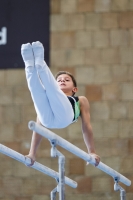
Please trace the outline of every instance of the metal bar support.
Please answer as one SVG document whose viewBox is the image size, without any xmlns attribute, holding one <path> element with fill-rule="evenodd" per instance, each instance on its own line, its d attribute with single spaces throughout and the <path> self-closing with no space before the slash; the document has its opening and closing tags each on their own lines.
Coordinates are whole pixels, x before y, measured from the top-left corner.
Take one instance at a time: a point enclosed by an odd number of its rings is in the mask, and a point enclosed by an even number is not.
<svg viewBox="0 0 133 200">
<path fill-rule="evenodd" d="M 59 194 L 59 200 L 64 200 L 65 198 L 65 157 L 61 152 L 56 149 L 56 140 L 49 140 L 51 144 L 52 148 L 51 146 L 51 157 L 55 157 L 58 156 L 59 173 L 59 182 L 58 186 Z"/>
<path fill-rule="evenodd" d="M 51 200 L 56 200 L 57 187 L 55 188 L 51 191 Z"/>
<path fill-rule="evenodd" d="M 114 181 L 115 181 L 114 186 L 114 190 L 116 191 L 120 191 L 120 200 L 126 200 L 126 192 L 119 184 L 119 178 L 115 178 Z"/>
</svg>

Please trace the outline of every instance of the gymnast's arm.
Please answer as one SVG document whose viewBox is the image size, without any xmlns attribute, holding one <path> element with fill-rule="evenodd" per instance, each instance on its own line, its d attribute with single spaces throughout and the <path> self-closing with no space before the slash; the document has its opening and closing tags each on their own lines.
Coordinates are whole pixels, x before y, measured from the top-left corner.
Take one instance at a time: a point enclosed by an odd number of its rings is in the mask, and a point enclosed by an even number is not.
<svg viewBox="0 0 133 200">
<path fill-rule="evenodd" d="M 39 145 L 42 139 L 42 136 L 37 133 L 33 131 L 32 137 L 30 150 L 28 155 L 25 155 L 31 159 L 31 164 L 27 166 L 32 166 L 34 163 L 36 159 L 36 153 Z M 39 120 L 37 116 L 37 123 L 41 125 L 41 124 Z"/>
<path fill-rule="evenodd" d="M 90 108 L 89 103 L 86 97 L 82 96 L 79 97 L 80 104 L 81 118 L 82 124 L 82 128 L 83 136 L 85 143 L 87 147 L 88 153 L 92 155 L 95 158 L 96 162 L 95 166 L 97 166 L 99 164 L 100 160 L 100 158 L 95 152 L 94 142 L 92 129 L 90 121 Z"/>
</svg>

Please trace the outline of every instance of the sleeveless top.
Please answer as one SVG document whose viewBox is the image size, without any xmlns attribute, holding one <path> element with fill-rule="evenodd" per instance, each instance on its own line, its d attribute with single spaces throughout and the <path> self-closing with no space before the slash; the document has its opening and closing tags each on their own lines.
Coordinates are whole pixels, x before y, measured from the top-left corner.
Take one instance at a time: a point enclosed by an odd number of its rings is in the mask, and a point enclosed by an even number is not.
<svg viewBox="0 0 133 200">
<path fill-rule="evenodd" d="M 76 96 L 67 96 L 72 106 L 74 114 L 74 117 L 73 122 L 77 121 L 79 116 L 80 116 L 80 107 L 79 98 Z"/>
</svg>

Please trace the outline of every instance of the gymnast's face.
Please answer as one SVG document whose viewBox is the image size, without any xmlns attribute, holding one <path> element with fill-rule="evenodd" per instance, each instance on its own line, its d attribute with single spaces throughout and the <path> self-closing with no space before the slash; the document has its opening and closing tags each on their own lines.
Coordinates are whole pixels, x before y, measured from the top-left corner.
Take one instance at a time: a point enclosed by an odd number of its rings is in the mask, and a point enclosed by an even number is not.
<svg viewBox="0 0 133 200">
<path fill-rule="evenodd" d="M 65 94 L 69 96 L 70 94 L 70 96 L 77 92 L 77 87 L 74 86 L 72 79 L 69 75 L 65 74 L 62 74 L 57 77 L 57 82 L 60 88 Z"/>
</svg>

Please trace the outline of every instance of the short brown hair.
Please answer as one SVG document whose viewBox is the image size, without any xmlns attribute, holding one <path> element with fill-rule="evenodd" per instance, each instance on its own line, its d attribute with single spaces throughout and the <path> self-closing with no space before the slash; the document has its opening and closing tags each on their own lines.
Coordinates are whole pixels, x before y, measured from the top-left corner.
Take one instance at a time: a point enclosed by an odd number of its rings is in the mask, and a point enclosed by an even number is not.
<svg viewBox="0 0 133 200">
<path fill-rule="evenodd" d="M 55 76 L 56 81 L 58 77 L 59 76 L 63 74 L 66 74 L 70 76 L 74 85 L 74 87 L 77 87 L 77 83 L 73 75 L 70 73 L 66 71 L 59 71 Z"/>
</svg>

